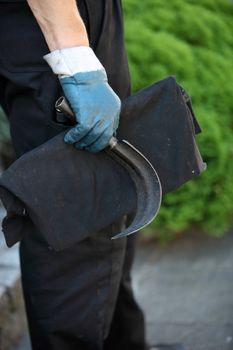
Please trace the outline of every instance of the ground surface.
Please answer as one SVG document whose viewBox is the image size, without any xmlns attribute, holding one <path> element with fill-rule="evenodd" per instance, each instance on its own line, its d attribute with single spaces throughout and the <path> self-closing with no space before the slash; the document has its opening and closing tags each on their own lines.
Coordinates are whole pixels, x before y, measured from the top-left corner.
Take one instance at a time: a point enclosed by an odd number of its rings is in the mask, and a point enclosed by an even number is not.
<svg viewBox="0 0 233 350">
<path fill-rule="evenodd" d="M 159 246 L 155 244 L 143 245 L 139 248 L 134 269 L 134 286 L 137 297 L 145 312 L 147 319 L 148 340 L 152 343 L 181 341 L 194 350 L 233 350 L 233 232 L 229 232 L 224 238 L 217 239 L 197 234 L 190 234 L 178 239 L 167 246 Z M 26 333 L 20 343 L 12 350 L 31 350 Z M 11 258 L 15 266 L 15 258 Z"/>
<path fill-rule="evenodd" d="M 223 238 L 218 240 L 213 238 L 195 234 L 188 236 L 188 235 L 166 247 L 147 246 L 140 250 L 135 268 L 135 290 L 138 298 L 147 316 L 148 339 L 152 342 L 163 342 L 182 341 L 194 350 L 233 350 L 233 231 Z"/>
</svg>

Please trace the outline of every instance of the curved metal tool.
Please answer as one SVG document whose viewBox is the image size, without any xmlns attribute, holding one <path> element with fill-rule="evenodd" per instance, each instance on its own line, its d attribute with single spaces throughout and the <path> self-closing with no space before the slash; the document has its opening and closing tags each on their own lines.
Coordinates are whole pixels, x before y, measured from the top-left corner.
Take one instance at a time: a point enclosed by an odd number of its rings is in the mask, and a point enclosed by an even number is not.
<svg viewBox="0 0 233 350">
<path fill-rule="evenodd" d="M 136 211 L 133 219 L 129 226 L 111 238 L 114 239 L 126 236 L 136 232 L 149 224 L 156 216 L 160 208 L 162 195 L 162 190 L 159 178 L 154 168 L 145 156 L 141 152 L 128 142 L 124 140 L 120 141 L 113 137 L 109 140 L 109 146 L 104 150 L 110 157 L 114 159 L 126 169 L 135 185 L 137 197 Z M 64 113 L 68 116 L 70 120 L 75 121 L 74 115 L 65 98 L 61 97 L 56 101 L 55 107 L 58 112 Z"/>
</svg>

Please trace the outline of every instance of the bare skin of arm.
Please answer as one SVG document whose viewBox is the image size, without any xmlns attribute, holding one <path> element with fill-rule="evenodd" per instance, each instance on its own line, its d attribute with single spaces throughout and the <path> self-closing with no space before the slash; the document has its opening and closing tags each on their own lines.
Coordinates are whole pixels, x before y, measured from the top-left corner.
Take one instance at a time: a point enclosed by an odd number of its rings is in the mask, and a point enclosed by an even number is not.
<svg viewBox="0 0 233 350">
<path fill-rule="evenodd" d="M 48 46 L 51 51 L 58 49 L 76 46 L 89 46 L 89 42 L 85 26 L 79 13 L 76 2 L 75 0 L 27 0 L 30 7 L 42 31 Z"/>
</svg>

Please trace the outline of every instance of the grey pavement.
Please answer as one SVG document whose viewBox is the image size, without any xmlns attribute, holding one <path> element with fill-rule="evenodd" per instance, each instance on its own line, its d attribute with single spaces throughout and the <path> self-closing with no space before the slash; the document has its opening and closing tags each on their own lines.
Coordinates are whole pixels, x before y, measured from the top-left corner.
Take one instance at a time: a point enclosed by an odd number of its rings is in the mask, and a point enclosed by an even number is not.
<svg viewBox="0 0 233 350">
<path fill-rule="evenodd" d="M 2 235 L 0 235 L 0 350 L 8 350 L 12 344 L 16 339 L 20 337 L 25 328 L 25 319 L 23 316 L 24 305 L 22 300 L 22 296 L 20 280 L 18 250 L 17 246 L 9 250 L 5 245 Z M 0 208 L 0 223 L 5 211 Z"/>
<path fill-rule="evenodd" d="M 181 341 L 194 350 L 233 350 L 233 232 L 229 232 L 225 237 L 219 239 L 195 233 L 187 234 L 166 247 L 152 245 L 140 248 L 134 271 L 134 285 L 137 297 L 142 306 L 147 317 L 147 324 L 148 338 L 150 342 L 168 342 Z"/>
<path fill-rule="evenodd" d="M 229 232 L 222 238 L 218 239 L 196 233 L 188 233 L 166 246 L 153 243 L 141 245 L 138 251 L 133 273 L 134 289 L 138 300 L 146 315 L 148 339 L 150 343 L 183 342 L 193 350 L 233 350 L 233 232 Z M 29 340 L 26 332 L 19 344 L 13 350 L 30 350 Z M 15 258 L 11 257 L 7 264 L 11 262 L 15 266 Z"/>
</svg>

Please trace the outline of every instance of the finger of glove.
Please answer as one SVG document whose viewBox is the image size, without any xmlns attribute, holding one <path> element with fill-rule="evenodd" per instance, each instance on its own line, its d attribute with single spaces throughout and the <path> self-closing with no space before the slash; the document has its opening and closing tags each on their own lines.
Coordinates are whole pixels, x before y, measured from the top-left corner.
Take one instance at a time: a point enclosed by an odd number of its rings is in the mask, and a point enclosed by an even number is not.
<svg viewBox="0 0 233 350">
<path fill-rule="evenodd" d="M 82 139 L 89 132 L 89 128 L 84 127 L 78 124 L 75 127 L 71 129 L 65 134 L 64 139 L 65 142 L 71 144 L 75 143 Z"/>
<path fill-rule="evenodd" d="M 119 114 L 118 117 L 114 119 L 114 122 L 113 129 L 115 135 L 117 129 L 119 125 Z"/>
<path fill-rule="evenodd" d="M 93 152 L 95 153 L 100 151 L 107 147 L 111 138 L 113 135 L 113 131 L 111 128 L 111 132 L 109 128 L 106 128 L 102 134 L 101 134 L 97 140 L 87 147 L 85 147 L 85 149 L 91 152 Z"/>
<path fill-rule="evenodd" d="M 112 128 L 112 122 L 109 120 L 106 124 L 106 120 L 105 122 L 100 120 L 98 120 L 94 127 L 90 130 L 88 134 L 82 138 L 79 142 L 76 143 L 75 146 L 80 149 L 85 148 L 89 146 L 99 139 L 105 131 L 107 129 L 111 130 Z"/>
<path fill-rule="evenodd" d="M 92 146 L 90 145 L 99 139 L 103 133 L 103 130 L 102 133 L 101 133 L 97 135 L 95 133 L 95 136 L 92 135 L 92 138 L 90 135 L 89 142 L 84 142 L 84 138 L 85 139 L 87 138 L 85 137 L 78 142 L 74 144 L 75 148 L 80 149 L 88 149 L 88 147 Z M 90 141 L 92 140 L 92 142 Z"/>
</svg>

